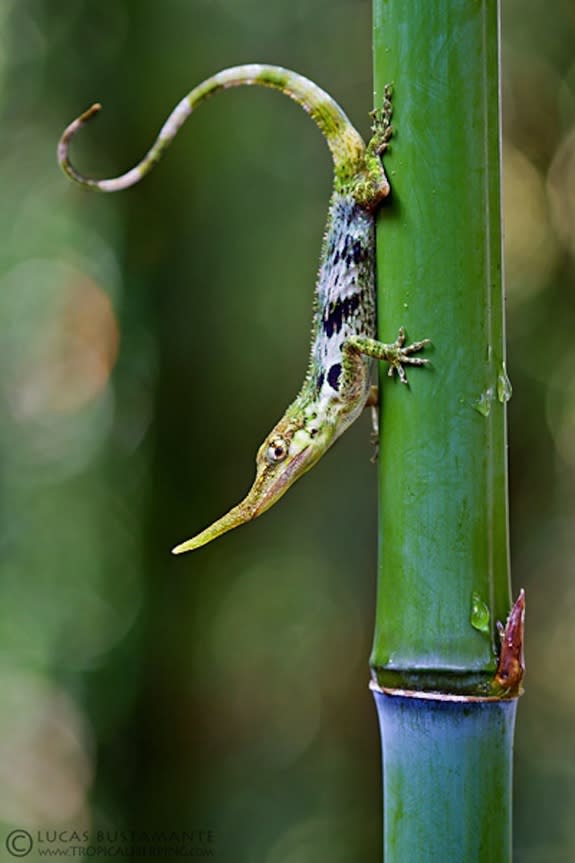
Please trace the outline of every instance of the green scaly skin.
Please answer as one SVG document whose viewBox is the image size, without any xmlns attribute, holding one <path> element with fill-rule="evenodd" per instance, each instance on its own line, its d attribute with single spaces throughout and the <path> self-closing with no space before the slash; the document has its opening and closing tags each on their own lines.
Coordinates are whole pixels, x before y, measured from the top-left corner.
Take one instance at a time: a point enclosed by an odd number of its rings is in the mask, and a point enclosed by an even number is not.
<svg viewBox="0 0 575 863">
<path fill-rule="evenodd" d="M 334 188 L 329 208 L 316 285 L 311 350 L 307 373 L 299 394 L 260 446 L 257 454 L 255 481 L 243 501 L 199 534 L 172 549 L 176 554 L 197 549 L 229 530 L 256 517 L 273 505 L 301 475 L 309 470 L 359 415 L 367 403 L 374 404 L 369 388 L 372 359 L 388 361 L 390 375 L 396 374 L 403 383 L 407 382 L 403 364 L 424 365 L 428 360 L 413 356 L 430 342 L 426 339 L 406 346 L 403 328 L 391 345 L 376 340 L 374 262 L 374 212 L 389 192 L 389 184 L 380 159 L 391 137 L 391 100 L 387 88 L 383 108 L 373 113 L 372 137 L 366 145 L 337 103 L 314 83 L 292 71 L 274 66 L 251 64 L 221 71 L 192 90 L 173 110 L 147 154 L 134 168 L 117 178 L 100 180 L 83 177 L 69 162 L 69 143 L 79 129 L 101 109 L 95 104 L 66 128 L 58 146 L 58 161 L 68 177 L 85 187 L 110 192 L 128 188 L 150 171 L 196 106 L 217 91 L 243 85 L 257 85 L 276 89 L 293 99 L 310 115 L 326 139 L 334 162 Z"/>
</svg>

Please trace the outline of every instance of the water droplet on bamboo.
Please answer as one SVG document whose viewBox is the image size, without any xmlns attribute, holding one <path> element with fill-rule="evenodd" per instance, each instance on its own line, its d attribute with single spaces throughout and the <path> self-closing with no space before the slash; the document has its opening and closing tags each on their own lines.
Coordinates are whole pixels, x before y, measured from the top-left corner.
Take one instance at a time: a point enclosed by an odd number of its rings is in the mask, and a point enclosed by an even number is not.
<svg viewBox="0 0 575 863">
<path fill-rule="evenodd" d="M 497 394 L 498 398 L 501 403 L 507 403 L 510 399 L 512 395 L 512 385 L 506 369 L 505 363 L 502 363 L 500 371 L 497 380 Z"/>
<path fill-rule="evenodd" d="M 489 608 L 477 592 L 472 592 L 470 621 L 472 626 L 477 630 L 484 633 L 489 633 L 490 617 L 490 613 Z"/>
<path fill-rule="evenodd" d="M 489 416 L 491 408 L 491 403 L 494 397 L 494 391 L 492 387 L 490 387 L 482 393 L 479 399 L 473 403 L 473 408 L 485 417 Z"/>
</svg>

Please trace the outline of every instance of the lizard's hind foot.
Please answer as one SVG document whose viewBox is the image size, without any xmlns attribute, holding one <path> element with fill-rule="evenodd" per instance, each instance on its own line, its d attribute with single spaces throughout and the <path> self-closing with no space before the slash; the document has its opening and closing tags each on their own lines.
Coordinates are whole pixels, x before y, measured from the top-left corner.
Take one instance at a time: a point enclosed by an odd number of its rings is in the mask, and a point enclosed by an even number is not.
<svg viewBox="0 0 575 863">
<path fill-rule="evenodd" d="M 382 108 L 377 108 L 370 112 L 370 116 L 372 120 L 371 130 L 373 134 L 370 140 L 369 145 L 374 153 L 380 156 L 384 153 L 393 134 L 393 128 L 391 124 L 392 110 L 392 88 L 390 84 L 386 84 L 384 90 L 384 98 Z"/>
</svg>

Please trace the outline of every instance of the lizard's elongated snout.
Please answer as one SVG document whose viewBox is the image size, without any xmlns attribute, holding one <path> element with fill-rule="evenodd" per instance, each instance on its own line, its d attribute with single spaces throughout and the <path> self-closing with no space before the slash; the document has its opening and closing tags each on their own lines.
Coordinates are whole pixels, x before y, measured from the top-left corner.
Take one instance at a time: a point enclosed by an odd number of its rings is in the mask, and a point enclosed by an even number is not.
<svg viewBox="0 0 575 863">
<path fill-rule="evenodd" d="M 208 543 L 228 531 L 243 524 L 256 517 L 258 513 L 249 501 L 250 495 L 248 495 L 245 500 L 239 504 L 203 531 L 192 538 L 178 545 L 172 549 L 172 554 L 179 554 L 185 552 L 194 550 Z"/>
<path fill-rule="evenodd" d="M 280 465 L 272 472 L 269 465 L 258 471 L 255 481 L 244 500 L 215 522 L 194 537 L 178 545 L 171 550 L 174 555 L 197 549 L 229 531 L 255 518 L 267 510 L 285 493 L 295 480 L 310 468 L 316 460 L 312 448 L 308 446 Z"/>
</svg>

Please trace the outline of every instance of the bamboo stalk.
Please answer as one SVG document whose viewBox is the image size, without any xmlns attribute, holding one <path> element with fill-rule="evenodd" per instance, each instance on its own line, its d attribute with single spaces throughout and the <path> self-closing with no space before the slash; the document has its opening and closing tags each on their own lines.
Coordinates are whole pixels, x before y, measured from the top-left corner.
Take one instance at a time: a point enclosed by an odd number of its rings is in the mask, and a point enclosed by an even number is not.
<svg viewBox="0 0 575 863">
<path fill-rule="evenodd" d="M 411 338 L 431 337 L 433 370 L 410 373 L 410 391 L 382 377 L 380 464 L 380 548 L 376 623 L 371 664 L 384 750 L 384 810 L 386 863 L 438 861 L 506 861 L 510 859 L 510 768 L 515 705 L 521 674 L 523 596 L 508 627 L 502 659 L 497 621 L 505 621 L 510 608 L 506 446 L 506 402 L 511 395 L 505 365 L 501 245 L 499 87 L 499 0 L 374 0 L 375 103 L 381 102 L 385 82 L 393 82 L 394 136 L 386 164 L 393 196 L 380 215 L 377 240 L 379 331 L 382 340 L 403 324 Z"/>
<path fill-rule="evenodd" d="M 476 863 L 500 863 L 511 860 L 511 761 L 516 700 L 470 702 L 463 700 L 428 701 L 420 698 L 399 697 L 376 693 L 384 754 L 385 848 L 385 863 L 428 863 Z"/>
</svg>

